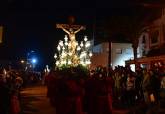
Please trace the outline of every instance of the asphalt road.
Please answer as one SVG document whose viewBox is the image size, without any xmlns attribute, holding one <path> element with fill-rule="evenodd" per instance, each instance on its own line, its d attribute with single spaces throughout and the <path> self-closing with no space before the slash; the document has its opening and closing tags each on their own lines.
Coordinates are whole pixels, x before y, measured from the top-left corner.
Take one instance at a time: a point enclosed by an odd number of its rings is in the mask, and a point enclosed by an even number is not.
<svg viewBox="0 0 165 114">
<path fill-rule="evenodd" d="M 55 114 L 55 108 L 50 105 L 49 100 L 46 96 L 46 92 L 47 92 L 46 86 L 38 85 L 36 86 L 28 87 L 23 89 L 21 92 L 21 110 L 22 108 L 21 114 Z"/>
</svg>

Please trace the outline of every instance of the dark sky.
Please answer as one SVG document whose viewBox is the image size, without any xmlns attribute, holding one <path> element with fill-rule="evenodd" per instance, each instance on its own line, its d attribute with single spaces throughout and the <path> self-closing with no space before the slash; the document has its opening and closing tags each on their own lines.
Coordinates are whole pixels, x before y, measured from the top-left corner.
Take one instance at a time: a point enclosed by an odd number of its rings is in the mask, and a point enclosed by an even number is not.
<svg viewBox="0 0 165 114">
<path fill-rule="evenodd" d="M 95 1 L 70 1 L 58 0 L 58 2 L 53 0 L 2 0 L 0 4 L 0 23 L 4 28 L 3 38 L 3 42 L 0 46 L 0 50 L 1 54 L 0 59 L 13 60 L 19 60 L 22 58 L 26 58 L 26 54 L 31 50 L 33 50 L 38 54 L 39 60 L 42 64 L 48 64 L 52 63 L 54 54 L 57 44 L 58 40 L 64 38 L 65 33 L 61 30 L 55 28 L 56 23 L 67 23 L 67 18 L 71 15 L 75 16 L 76 22 L 74 23 L 85 25 L 87 26 L 87 30 L 79 32 L 80 38 L 84 35 L 88 35 L 90 39 L 92 36 L 92 26 L 94 22 L 95 17 L 101 17 L 105 18 L 112 15 L 120 15 L 132 13 L 131 9 L 134 9 L 135 4 L 129 0 L 124 0 L 126 1 L 120 0 L 100 1 L 99 2 Z M 134 0 L 137 1 L 139 0 Z"/>
</svg>

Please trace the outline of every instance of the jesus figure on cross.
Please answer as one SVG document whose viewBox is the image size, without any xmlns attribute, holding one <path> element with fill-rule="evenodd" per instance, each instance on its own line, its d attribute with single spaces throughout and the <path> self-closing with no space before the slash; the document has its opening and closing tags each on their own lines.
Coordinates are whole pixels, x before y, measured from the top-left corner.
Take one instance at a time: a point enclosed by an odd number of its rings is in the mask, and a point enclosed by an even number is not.
<svg viewBox="0 0 165 114">
<path fill-rule="evenodd" d="M 76 36 L 75 37 L 76 33 L 77 33 L 81 30 L 84 30 L 86 28 L 84 26 L 80 26 L 79 24 L 79 28 L 75 27 L 77 28 L 72 27 L 74 28 L 70 27 L 63 26 L 63 24 L 59 24 L 58 23 L 57 28 L 61 28 L 62 30 L 68 34 L 70 41 L 71 46 L 72 54 L 75 54 L 75 50 L 77 45 Z M 73 30 L 76 29 L 75 31 Z"/>
</svg>

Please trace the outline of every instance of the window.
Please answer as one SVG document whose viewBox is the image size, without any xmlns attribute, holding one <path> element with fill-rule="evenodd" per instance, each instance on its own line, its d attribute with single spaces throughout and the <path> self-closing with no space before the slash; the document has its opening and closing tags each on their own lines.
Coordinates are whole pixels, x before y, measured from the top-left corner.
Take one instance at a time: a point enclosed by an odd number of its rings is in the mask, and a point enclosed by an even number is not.
<svg viewBox="0 0 165 114">
<path fill-rule="evenodd" d="M 122 49 L 116 49 L 116 54 L 122 54 Z"/>
<path fill-rule="evenodd" d="M 126 54 L 131 54 L 131 49 L 126 49 Z"/>
</svg>

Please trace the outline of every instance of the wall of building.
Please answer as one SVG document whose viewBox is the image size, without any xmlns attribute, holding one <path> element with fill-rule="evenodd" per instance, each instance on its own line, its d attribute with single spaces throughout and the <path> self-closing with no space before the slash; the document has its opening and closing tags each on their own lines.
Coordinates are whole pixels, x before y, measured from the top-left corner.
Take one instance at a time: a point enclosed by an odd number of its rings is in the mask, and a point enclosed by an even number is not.
<svg viewBox="0 0 165 114">
<path fill-rule="evenodd" d="M 93 47 L 93 55 L 91 59 L 91 64 L 92 62 L 91 67 L 93 69 L 94 69 L 98 66 L 101 65 L 99 66 L 107 67 L 108 66 L 108 62 L 109 50 L 109 43 L 103 43 L 99 44 Z"/>
<path fill-rule="evenodd" d="M 121 66 L 125 66 L 125 61 L 128 60 L 133 59 L 133 55 L 134 57 L 133 53 L 132 44 L 130 43 L 112 43 L 111 46 L 112 46 L 111 51 L 111 63 L 113 68 L 116 68 L 114 67 L 120 65 Z"/>
<path fill-rule="evenodd" d="M 111 64 L 114 69 L 116 65 L 117 66 L 119 65 L 121 66 L 125 66 L 125 60 L 128 60 L 133 59 L 133 53 L 132 44 L 130 43 L 111 43 L 111 55 L 110 53 L 111 59 Z M 107 42 L 105 43 L 99 44 L 93 47 L 93 57 L 91 59 L 91 68 L 93 69 L 100 65 L 104 67 L 108 67 L 108 63 L 109 49 L 109 43 Z"/>
</svg>

